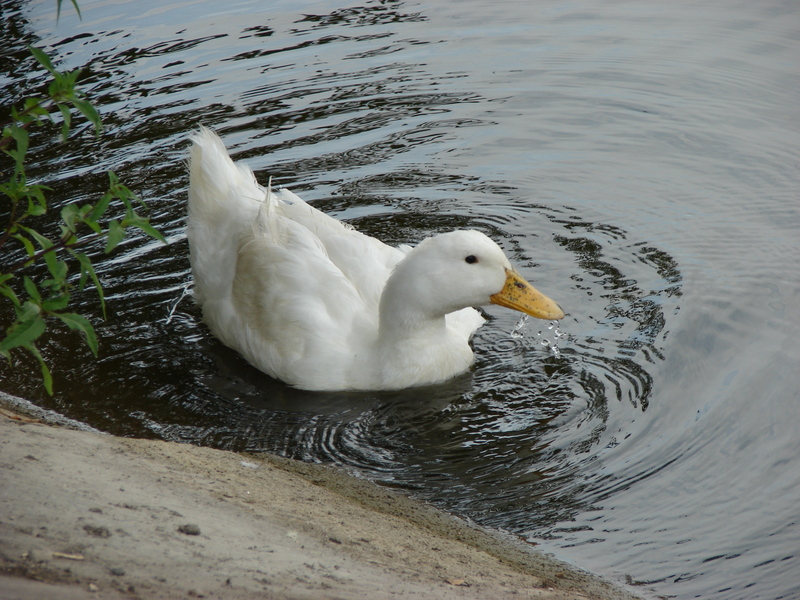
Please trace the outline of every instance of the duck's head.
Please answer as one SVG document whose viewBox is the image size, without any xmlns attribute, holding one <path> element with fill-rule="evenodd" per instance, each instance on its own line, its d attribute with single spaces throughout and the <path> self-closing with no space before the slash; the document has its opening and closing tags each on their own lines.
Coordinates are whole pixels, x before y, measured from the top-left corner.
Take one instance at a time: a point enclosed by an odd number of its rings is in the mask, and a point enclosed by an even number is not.
<svg viewBox="0 0 800 600">
<path fill-rule="evenodd" d="M 471 230 L 460 230 L 434 236 L 423 241 L 398 264 L 387 285 L 383 300 L 387 302 L 387 292 L 412 310 L 416 309 L 430 316 L 438 316 L 468 307 L 495 304 L 516 310 L 541 319 L 554 320 L 564 318 L 564 313 L 555 302 L 538 291 L 514 270 L 501 248 L 483 233 Z"/>
</svg>

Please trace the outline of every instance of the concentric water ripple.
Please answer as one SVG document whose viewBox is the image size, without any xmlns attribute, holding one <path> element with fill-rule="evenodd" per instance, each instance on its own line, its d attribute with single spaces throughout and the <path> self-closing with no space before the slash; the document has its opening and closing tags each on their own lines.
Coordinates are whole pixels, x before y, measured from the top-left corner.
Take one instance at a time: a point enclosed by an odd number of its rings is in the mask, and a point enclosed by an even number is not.
<svg viewBox="0 0 800 600">
<path fill-rule="evenodd" d="M 50 132 L 32 135 L 30 177 L 53 187 L 54 220 L 62 204 L 99 197 L 111 168 L 147 201 L 151 218 L 171 242 L 169 246 L 134 237 L 108 258 L 99 246 L 89 248 L 106 290 L 110 317 L 102 324 L 91 292 L 76 295 L 76 309 L 94 317 L 102 348 L 97 362 L 71 332 L 55 329 L 41 347 L 55 374 L 56 395 L 43 394 L 33 363 L 2 367 L 2 388 L 107 431 L 333 463 L 481 522 L 511 531 L 588 568 L 668 597 L 754 600 L 796 597 L 798 479 L 797 412 L 798 190 L 797 6 L 785 1 L 734 5 L 524 4 L 465 2 L 422 5 L 367 0 L 357 7 L 325 2 L 300 11 L 291 3 L 214 3 L 99 2 L 83 7 L 83 22 L 65 13 L 56 24 L 52 2 L 3 2 L 0 103 L 10 107 L 20 90 L 40 87 L 44 77 L 24 78 L 32 63 L 24 44 L 40 43 L 63 68 L 83 67 L 82 83 L 102 110 L 107 132 L 97 140 L 85 124 L 68 144 L 53 144 Z M 563 306 L 568 316 L 555 327 L 491 307 L 474 341 L 475 369 L 447 384 L 394 393 L 314 394 L 293 390 L 257 371 L 209 335 L 192 300 L 185 226 L 187 136 L 200 123 L 218 129 L 236 157 L 314 202 L 317 207 L 390 244 L 415 243 L 428 235 L 456 228 L 476 228 L 496 239 L 527 278 Z"/>
</svg>

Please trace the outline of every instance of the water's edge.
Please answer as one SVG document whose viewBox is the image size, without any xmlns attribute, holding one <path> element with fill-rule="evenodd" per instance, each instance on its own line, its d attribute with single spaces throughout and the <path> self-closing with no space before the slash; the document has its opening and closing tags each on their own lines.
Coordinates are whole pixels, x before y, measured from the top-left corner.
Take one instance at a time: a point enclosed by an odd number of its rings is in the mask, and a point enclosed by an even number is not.
<svg viewBox="0 0 800 600">
<path fill-rule="evenodd" d="M 260 454 L 256 457 L 315 485 L 324 488 L 365 509 L 397 517 L 439 537 L 464 543 L 475 552 L 483 552 L 500 560 L 520 573 L 537 577 L 560 590 L 585 594 L 601 600 L 632 600 L 640 597 L 618 585 L 601 577 L 538 551 L 515 536 L 475 525 L 395 491 L 382 488 L 371 482 L 356 477 L 341 468 L 300 462 L 269 454 Z M 55 427 L 72 429 L 90 436 L 105 433 L 53 411 L 41 409 L 27 400 L 0 391 L 0 408 L 4 417 L 30 420 Z M 176 446 L 170 442 L 150 441 L 164 446 L 163 450 L 169 456 L 169 446 Z M 297 511 L 302 512 L 303 506 L 298 502 Z M 159 498 L 153 498 L 153 503 L 158 506 Z M 218 451 L 227 454 L 237 454 L 226 451 Z"/>
</svg>

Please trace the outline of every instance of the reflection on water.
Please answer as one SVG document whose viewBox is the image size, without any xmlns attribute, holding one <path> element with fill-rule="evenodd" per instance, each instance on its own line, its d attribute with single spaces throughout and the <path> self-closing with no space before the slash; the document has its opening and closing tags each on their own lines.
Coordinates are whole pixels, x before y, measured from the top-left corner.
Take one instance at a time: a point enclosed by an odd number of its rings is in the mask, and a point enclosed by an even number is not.
<svg viewBox="0 0 800 600">
<path fill-rule="evenodd" d="M 48 134 L 35 134 L 31 175 L 50 184 L 57 204 L 97 197 L 111 167 L 149 202 L 152 218 L 172 244 L 131 239 L 111 258 L 92 248 L 107 295 L 110 317 L 98 330 L 102 354 L 97 362 L 70 332 L 54 331 L 43 350 L 54 369 L 57 394 L 49 399 L 31 375 L 37 366 L 3 367 L 3 388 L 119 435 L 156 437 L 236 450 L 273 452 L 303 460 L 332 462 L 476 520 L 517 533 L 580 565 L 663 596 L 729 599 L 793 597 L 798 563 L 797 347 L 797 157 L 796 53 L 798 8 L 789 2 L 673 8 L 655 5 L 462 3 L 420 6 L 387 0 L 352 6 L 325 1 L 299 11 L 295 3 L 195 2 L 171 6 L 151 1 L 86 4 L 82 22 L 65 13 L 57 25 L 51 0 L 3 3 L 0 104 L 10 107 L 17 92 L 43 80 L 23 78 L 32 64 L 23 44 L 40 41 L 67 68 L 84 67 L 83 84 L 100 103 L 108 131 L 96 141 L 87 129 L 66 145 L 53 145 Z M 209 335 L 192 300 L 185 222 L 187 136 L 199 123 L 218 129 L 236 157 L 299 193 L 318 207 L 389 243 L 414 243 L 432 233 L 469 226 L 496 238 L 525 276 L 561 303 L 568 315 L 556 328 L 492 308 L 474 341 L 477 363 L 471 372 L 443 385 L 391 393 L 310 393 L 293 390 L 255 370 Z M 78 298 L 79 309 L 99 317 L 90 293 Z"/>
</svg>

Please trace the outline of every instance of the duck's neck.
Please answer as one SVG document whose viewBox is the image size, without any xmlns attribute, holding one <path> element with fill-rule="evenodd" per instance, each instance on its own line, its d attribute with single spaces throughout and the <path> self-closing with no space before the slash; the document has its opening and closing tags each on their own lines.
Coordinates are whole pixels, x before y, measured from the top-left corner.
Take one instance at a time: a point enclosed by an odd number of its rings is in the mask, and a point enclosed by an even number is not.
<svg viewBox="0 0 800 600">
<path fill-rule="evenodd" d="M 426 339 L 433 339 L 444 334 L 446 330 L 445 312 L 439 310 L 435 310 L 425 303 L 424 290 L 416 288 L 417 281 L 402 269 L 397 269 L 387 282 L 381 297 L 379 313 L 379 341 L 384 344 L 396 344 L 419 338 Z"/>
<path fill-rule="evenodd" d="M 416 340 L 430 341 L 439 339 L 447 333 L 446 321 L 444 316 L 431 318 L 409 313 L 381 311 L 379 331 L 379 343 L 384 346 L 389 345 L 395 346 L 412 343 Z"/>
<path fill-rule="evenodd" d="M 385 292 L 380 304 L 379 323 L 379 341 L 384 344 L 396 344 L 416 338 L 429 338 L 442 335 L 446 328 L 444 315 L 432 316 L 423 312 L 420 308 L 413 303 Z"/>
<path fill-rule="evenodd" d="M 467 342 L 448 328 L 444 314 L 432 314 L 417 302 L 401 293 L 393 294 L 388 283 L 380 305 L 379 335 L 377 344 L 378 362 L 381 366 L 380 387 L 397 388 L 436 383 L 446 380 L 468 368 L 474 358 Z"/>
</svg>

